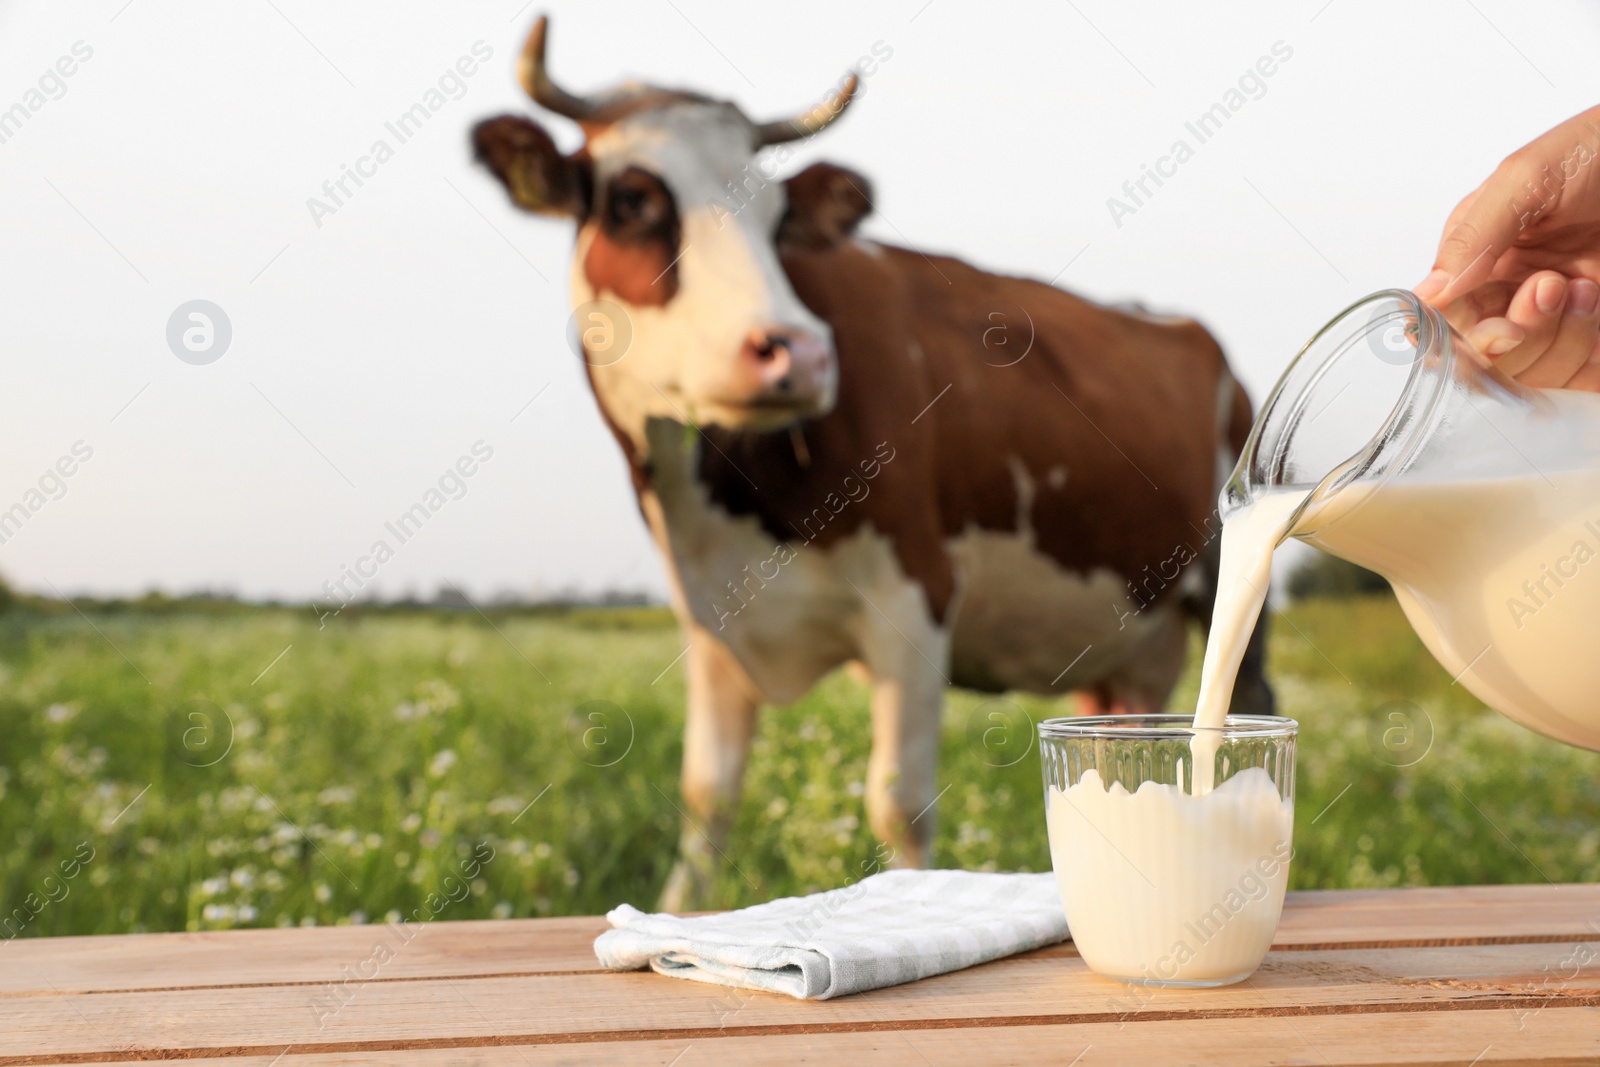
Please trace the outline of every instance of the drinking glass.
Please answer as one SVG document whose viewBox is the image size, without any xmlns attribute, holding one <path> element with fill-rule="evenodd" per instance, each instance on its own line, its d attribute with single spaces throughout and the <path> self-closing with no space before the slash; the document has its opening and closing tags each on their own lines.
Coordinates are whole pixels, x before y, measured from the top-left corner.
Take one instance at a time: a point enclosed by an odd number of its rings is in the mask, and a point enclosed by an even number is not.
<svg viewBox="0 0 1600 1067">
<path fill-rule="evenodd" d="M 1228 716 L 1221 728 L 1196 730 L 1189 715 L 1149 714 L 1046 719 L 1038 726 L 1052 860 L 1072 937 L 1085 963 L 1098 974 L 1124 982 L 1177 986 L 1218 986 L 1240 981 L 1256 971 L 1272 942 L 1284 898 L 1292 849 L 1296 722 L 1277 716 Z M 1195 753 L 1205 753 L 1215 787 L 1196 795 Z"/>
</svg>

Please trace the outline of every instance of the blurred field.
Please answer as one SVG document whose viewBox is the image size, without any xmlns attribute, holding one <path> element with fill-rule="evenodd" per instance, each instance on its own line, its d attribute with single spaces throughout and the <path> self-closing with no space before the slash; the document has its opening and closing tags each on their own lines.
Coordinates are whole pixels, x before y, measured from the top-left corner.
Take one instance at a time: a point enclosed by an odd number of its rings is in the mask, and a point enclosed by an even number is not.
<svg viewBox="0 0 1600 1067">
<path fill-rule="evenodd" d="M 608 608 L 555 615 L 400 612 L 317 622 L 306 611 L 242 609 L 205 614 L 0 615 L 0 910 L 5 936 L 381 921 L 388 913 L 440 918 L 598 913 L 621 901 L 652 905 L 675 849 L 683 685 L 677 633 L 664 610 Z M 1484 710 L 1427 657 L 1388 597 L 1303 602 L 1275 619 L 1271 664 L 1285 712 L 1301 720 L 1294 887 L 1600 880 L 1600 756 L 1547 742 Z M 875 852 L 861 806 L 868 733 L 865 689 L 839 673 L 798 704 L 765 715 L 721 900 L 729 907 L 851 882 Z M 1028 720 L 1062 712 L 1052 701 L 953 693 L 944 740 L 938 862 L 1001 870 L 1048 869 L 1038 767 Z M 1192 666 L 1174 706 L 1191 706 L 1196 682 Z"/>
</svg>

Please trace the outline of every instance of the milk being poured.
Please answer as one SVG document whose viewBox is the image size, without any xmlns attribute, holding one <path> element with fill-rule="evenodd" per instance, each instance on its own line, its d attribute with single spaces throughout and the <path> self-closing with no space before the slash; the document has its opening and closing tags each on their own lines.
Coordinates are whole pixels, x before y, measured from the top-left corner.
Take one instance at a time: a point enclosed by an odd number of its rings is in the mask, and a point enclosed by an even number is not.
<svg viewBox="0 0 1600 1067">
<path fill-rule="evenodd" d="M 1204 657 L 1194 725 L 1199 731 L 1190 743 L 1193 760 L 1193 786 L 1196 796 L 1213 788 L 1215 756 L 1220 745 L 1220 728 L 1224 725 L 1239 668 L 1258 617 L 1268 595 L 1273 550 L 1290 534 L 1295 511 L 1309 495 L 1309 491 L 1284 491 L 1266 495 L 1232 515 L 1223 524 L 1218 588 Z"/>
<path fill-rule="evenodd" d="M 1600 625 L 1600 397 L 1590 392 L 1529 389 L 1510 380 L 1467 344 L 1438 311 L 1403 290 L 1385 290 L 1354 303 L 1317 332 L 1289 365 L 1262 407 L 1224 493 L 1221 573 L 1194 724 L 1199 729 L 1224 723 L 1236 672 L 1266 596 L 1272 548 L 1291 535 L 1385 576 L 1416 633 L 1454 681 L 1520 724 L 1565 742 L 1600 751 L 1600 659 L 1592 650 Z M 1213 784 L 1204 740 L 1194 746 L 1196 791 Z M 1318 484 L 1325 487 L 1309 501 L 1305 491 Z"/>
<path fill-rule="evenodd" d="M 1600 471 L 1578 470 L 1450 481 L 1398 477 L 1379 484 L 1357 482 L 1312 505 L 1296 521 L 1293 515 L 1307 494 L 1301 490 L 1268 492 L 1224 520 L 1218 593 L 1204 661 L 1195 727 L 1215 727 L 1223 724 L 1240 660 L 1268 591 L 1272 549 L 1293 534 L 1340 557 L 1393 578 L 1398 601 L 1421 640 L 1450 675 L 1493 708 L 1538 731 L 1568 743 L 1600 751 L 1600 698 L 1597 694 L 1594 643 L 1600 628 Z M 1199 734 L 1194 743 L 1196 792 L 1208 789 L 1215 745 Z"/>
<path fill-rule="evenodd" d="M 1550 737 L 1600 751 L 1600 659 L 1593 646 L 1600 629 L 1600 396 L 1524 390 L 1472 354 L 1439 313 L 1402 291 L 1385 291 L 1351 306 L 1308 342 L 1263 406 L 1224 498 L 1219 580 L 1190 737 L 1165 758 L 1162 781 L 1143 780 L 1132 792 L 1088 769 L 1069 787 L 1050 786 L 1048 816 L 1052 854 L 1074 938 L 1095 970 L 1129 981 L 1220 983 L 1250 974 L 1270 945 L 1285 887 L 1293 823 L 1292 776 L 1283 792 L 1246 748 L 1223 782 L 1217 769 L 1236 676 L 1268 594 L 1273 550 L 1291 535 L 1385 576 L 1420 639 L 1453 679 L 1496 710 Z M 1313 498 L 1311 487 L 1337 471 L 1344 485 Z"/>
<path fill-rule="evenodd" d="M 1205 658 L 1197 726 L 1220 728 L 1198 731 L 1189 742 L 1193 788 L 1145 780 L 1131 793 L 1119 782 L 1106 783 L 1093 768 L 1067 789 L 1050 788 L 1047 799 L 1047 820 L 1053 864 L 1075 944 L 1093 970 L 1125 981 L 1203 985 L 1234 983 L 1254 972 L 1268 951 L 1277 926 L 1287 884 L 1293 829 L 1293 805 L 1265 769 L 1249 766 L 1216 786 L 1215 764 L 1235 677 L 1269 584 L 1272 551 L 1289 533 L 1291 519 L 1306 492 L 1270 495 L 1224 522 L 1220 586 Z"/>
<path fill-rule="evenodd" d="M 1193 789 L 1146 781 L 1132 794 L 1115 782 L 1109 789 L 1092 770 L 1066 791 L 1051 790 L 1047 815 L 1054 863 L 1067 911 L 1075 933 L 1081 952 L 1096 970 L 1129 980 L 1192 983 L 1227 982 L 1251 972 L 1268 949 L 1281 908 L 1292 838 L 1293 807 L 1261 769 L 1249 767 L 1217 785 L 1215 767 L 1237 672 L 1269 590 L 1273 551 L 1294 535 L 1394 579 L 1399 602 L 1424 643 L 1450 674 L 1490 705 L 1551 736 L 1600 750 L 1600 699 L 1596 699 L 1593 641 L 1600 628 L 1600 470 L 1444 481 L 1399 476 L 1384 482 L 1356 482 L 1306 506 L 1309 489 L 1267 491 L 1229 516 L 1223 523 L 1219 580 L 1189 748 Z"/>
</svg>

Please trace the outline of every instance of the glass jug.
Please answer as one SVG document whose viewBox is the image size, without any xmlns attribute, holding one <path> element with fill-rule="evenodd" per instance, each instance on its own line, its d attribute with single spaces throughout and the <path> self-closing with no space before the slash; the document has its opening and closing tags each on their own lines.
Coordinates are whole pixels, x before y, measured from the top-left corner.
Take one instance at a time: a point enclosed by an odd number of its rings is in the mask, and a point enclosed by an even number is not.
<svg viewBox="0 0 1600 1067">
<path fill-rule="evenodd" d="M 1352 305 L 1316 334 L 1291 363 L 1262 408 L 1220 502 L 1223 519 L 1270 492 L 1310 492 L 1294 516 L 1289 534 L 1386 577 L 1421 641 L 1455 679 L 1488 705 L 1533 730 L 1581 747 L 1600 750 L 1600 429 L 1600 395 L 1520 387 L 1469 346 L 1437 310 L 1402 290 L 1383 290 Z"/>
</svg>

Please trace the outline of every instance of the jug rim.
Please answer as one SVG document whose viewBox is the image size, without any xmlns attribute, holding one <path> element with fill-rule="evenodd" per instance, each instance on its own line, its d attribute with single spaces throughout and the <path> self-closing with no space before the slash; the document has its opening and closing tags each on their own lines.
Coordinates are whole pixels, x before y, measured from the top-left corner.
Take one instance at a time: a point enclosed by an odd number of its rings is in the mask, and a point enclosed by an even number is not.
<svg viewBox="0 0 1600 1067">
<path fill-rule="evenodd" d="M 1288 519 L 1291 526 L 1333 491 L 1368 473 L 1387 445 L 1391 453 L 1380 477 L 1384 480 L 1406 467 L 1430 432 L 1449 387 L 1449 367 L 1456 357 L 1453 345 L 1447 343 L 1451 330 L 1442 313 L 1408 290 L 1392 288 L 1371 292 L 1338 311 L 1299 348 L 1258 410 L 1256 418 L 1219 501 L 1219 516 L 1224 519 L 1269 487 L 1281 482 L 1254 483 L 1250 471 L 1259 459 L 1270 414 L 1279 409 L 1292 385 L 1298 399 L 1284 420 L 1294 426 L 1316 392 L 1315 385 L 1338 363 L 1356 340 L 1366 337 L 1382 325 L 1370 312 L 1367 327 L 1321 359 L 1306 382 L 1295 381 L 1295 373 L 1311 353 L 1363 311 L 1386 303 L 1397 305 L 1395 313 L 1404 321 L 1415 324 L 1414 353 L 1405 383 L 1398 392 L 1392 407 L 1360 447 L 1321 476 Z M 1281 469 L 1294 434 L 1282 434 L 1268 459 L 1272 468 Z M 1411 423 L 1402 435 L 1393 431 L 1407 419 Z"/>
</svg>

